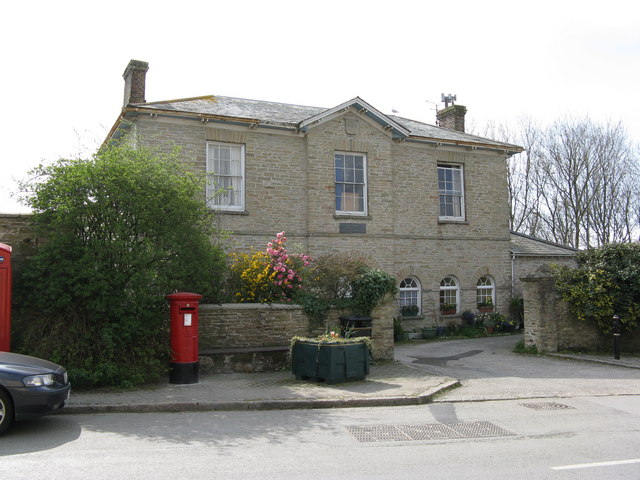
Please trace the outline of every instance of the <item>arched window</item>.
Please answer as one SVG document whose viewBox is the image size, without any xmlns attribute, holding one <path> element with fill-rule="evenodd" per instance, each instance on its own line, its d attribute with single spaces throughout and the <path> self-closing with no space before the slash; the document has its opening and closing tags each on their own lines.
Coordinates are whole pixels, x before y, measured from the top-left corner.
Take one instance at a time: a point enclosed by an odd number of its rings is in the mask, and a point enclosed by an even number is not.
<svg viewBox="0 0 640 480">
<path fill-rule="evenodd" d="M 478 280 L 476 289 L 477 303 L 478 308 L 494 309 L 495 301 L 495 292 L 494 283 L 491 277 L 487 276 L 483 276 Z"/>
<path fill-rule="evenodd" d="M 400 307 L 403 314 L 407 316 L 416 315 L 420 313 L 421 301 L 421 288 L 419 280 L 413 277 L 407 277 L 400 282 L 398 304 Z M 416 308 L 409 308 L 413 306 Z"/>
<path fill-rule="evenodd" d="M 456 277 L 448 276 L 443 279 L 440 283 L 440 294 L 439 303 L 441 311 L 446 314 L 456 313 L 460 302 L 459 299 L 459 285 Z"/>
</svg>

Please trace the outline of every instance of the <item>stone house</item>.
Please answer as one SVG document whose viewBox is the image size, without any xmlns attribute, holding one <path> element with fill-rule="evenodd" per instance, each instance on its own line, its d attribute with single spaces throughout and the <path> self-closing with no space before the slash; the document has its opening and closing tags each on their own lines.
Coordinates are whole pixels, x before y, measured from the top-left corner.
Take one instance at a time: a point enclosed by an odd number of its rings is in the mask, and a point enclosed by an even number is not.
<svg viewBox="0 0 640 480">
<path fill-rule="evenodd" d="M 437 126 L 383 113 L 358 96 L 328 109 L 212 95 L 174 100 L 147 102 L 144 95 L 148 63 L 132 60 L 124 71 L 125 91 L 123 108 L 107 139 L 128 138 L 131 142 L 165 148 L 178 144 L 195 169 L 212 174 L 207 189 L 209 205 L 216 210 L 220 227 L 231 232 L 232 249 L 262 248 L 278 231 L 285 231 L 290 244 L 297 244 L 311 256 L 348 252 L 366 256 L 372 264 L 396 276 L 400 289 L 398 305 L 418 305 L 417 323 L 441 324 L 458 319 L 464 310 L 476 311 L 478 301 L 491 299 L 499 310 L 508 310 L 512 286 L 511 245 L 506 158 L 523 150 L 517 146 L 464 133 L 465 106 L 449 105 L 437 113 Z M 455 304 L 453 314 L 442 314 L 440 304 Z"/>
</svg>

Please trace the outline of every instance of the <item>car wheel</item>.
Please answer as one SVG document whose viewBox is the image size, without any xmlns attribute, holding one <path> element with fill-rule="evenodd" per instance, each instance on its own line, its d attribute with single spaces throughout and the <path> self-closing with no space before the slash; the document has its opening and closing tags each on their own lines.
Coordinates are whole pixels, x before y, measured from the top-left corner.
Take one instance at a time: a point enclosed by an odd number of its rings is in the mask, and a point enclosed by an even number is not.
<svg viewBox="0 0 640 480">
<path fill-rule="evenodd" d="M 11 399 L 8 394 L 4 391 L 0 389 L 0 434 L 7 430 L 13 422 L 14 418 L 14 414 L 13 405 Z"/>
</svg>

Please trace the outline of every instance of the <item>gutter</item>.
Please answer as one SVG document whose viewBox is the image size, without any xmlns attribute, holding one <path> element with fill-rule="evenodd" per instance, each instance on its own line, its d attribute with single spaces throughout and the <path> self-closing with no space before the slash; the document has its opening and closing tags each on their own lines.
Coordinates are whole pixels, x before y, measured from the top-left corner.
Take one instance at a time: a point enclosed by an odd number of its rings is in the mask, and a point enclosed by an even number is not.
<svg viewBox="0 0 640 480">
<path fill-rule="evenodd" d="M 438 139 L 433 138 L 431 139 L 422 139 L 425 137 L 411 137 L 403 141 L 414 143 L 427 144 L 437 148 L 442 146 L 449 147 L 453 146 L 454 147 L 465 148 L 468 150 L 478 150 L 498 152 L 511 156 L 515 154 L 523 152 L 524 148 L 521 147 L 509 148 L 502 147 L 497 145 L 481 144 L 469 142 Z"/>
</svg>

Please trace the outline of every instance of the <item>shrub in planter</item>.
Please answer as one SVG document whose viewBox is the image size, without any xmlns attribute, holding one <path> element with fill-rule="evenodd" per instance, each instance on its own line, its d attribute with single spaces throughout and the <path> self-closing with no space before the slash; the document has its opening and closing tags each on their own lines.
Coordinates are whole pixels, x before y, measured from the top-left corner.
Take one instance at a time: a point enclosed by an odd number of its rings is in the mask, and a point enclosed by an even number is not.
<svg viewBox="0 0 640 480">
<path fill-rule="evenodd" d="M 292 372 L 298 380 L 308 379 L 314 381 L 322 381 L 328 384 L 333 384 L 359 380 L 364 380 L 370 369 L 371 341 L 368 337 L 359 337 L 347 339 L 341 338 L 332 332 L 317 339 L 294 337 L 291 342 Z"/>
</svg>

